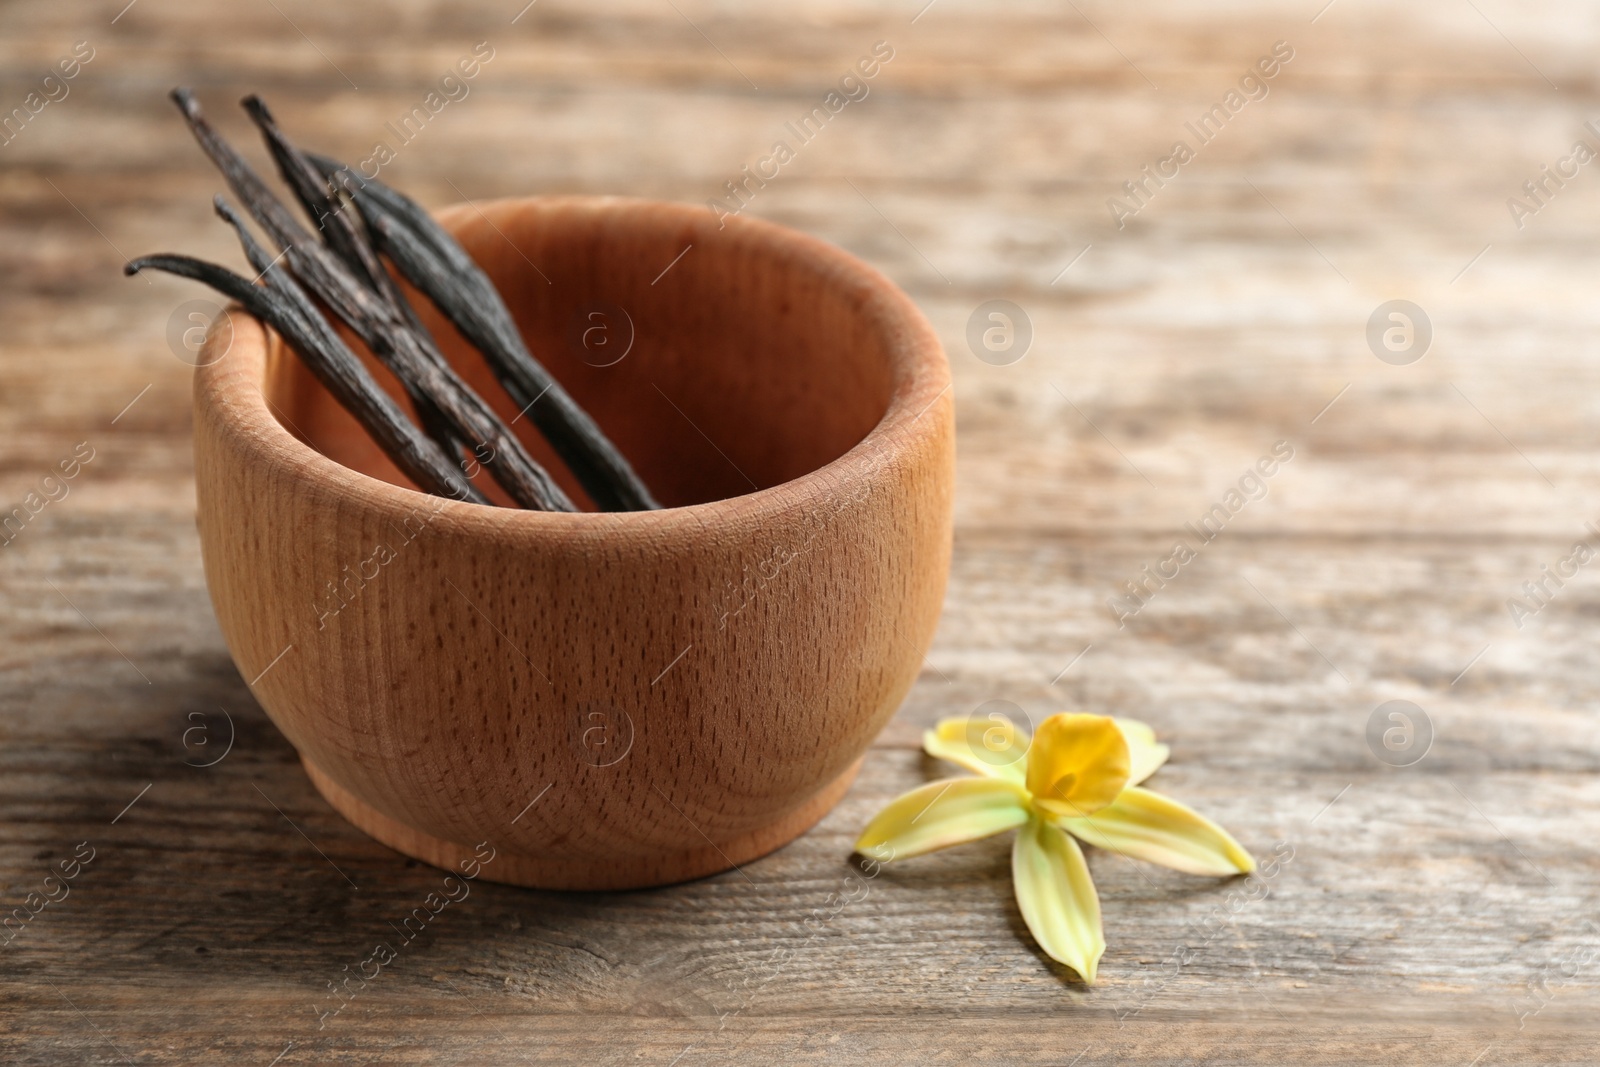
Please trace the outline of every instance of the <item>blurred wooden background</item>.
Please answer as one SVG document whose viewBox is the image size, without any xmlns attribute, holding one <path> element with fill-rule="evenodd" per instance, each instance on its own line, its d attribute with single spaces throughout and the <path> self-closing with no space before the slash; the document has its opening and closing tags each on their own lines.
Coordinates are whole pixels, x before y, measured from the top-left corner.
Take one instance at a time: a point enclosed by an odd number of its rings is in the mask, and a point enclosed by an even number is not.
<svg viewBox="0 0 1600 1067">
<path fill-rule="evenodd" d="M 670 0 L 356 4 L 12 1 L 0 8 L 0 115 L 18 108 L 80 40 L 94 55 L 0 152 L 0 510 L 10 511 L 83 442 L 94 456 L 0 552 L 0 887 L 9 913 L 83 840 L 95 850 L 69 892 L 0 946 L 0 1059 L 16 1064 L 611 1063 L 1460 1063 L 1592 1062 L 1597 1056 L 1600 692 L 1592 641 L 1600 594 L 1582 569 L 1518 628 L 1506 605 L 1600 523 L 1600 306 L 1591 297 L 1600 169 L 1585 165 L 1516 226 L 1506 201 L 1596 133 L 1595 8 L 1472 0 L 1141 5 L 807 0 L 757 5 Z M 168 344 L 169 319 L 199 288 L 119 275 L 126 257 L 162 249 L 240 261 L 207 201 L 221 186 L 163 96 L 184 81 L 242 143 L 253 142 L 231 100 L 258 90 L 306 143 L 358 160 L 479 41 L 495 56 L 383 173 L 426 202 L 584 191 L 704 202 L 881 40 L 895 57 L 749 209 L 832 240 L 884 269 L 915 297 L 942 333 L 955 370 L 960 450 L 956 558 L 944 621 L 922 677 L 841 807 L 799 842 L 738 872 L 667 890 L 606 896 L 544 894 L 481 884 L 337 1016 L 318 1024 L 329 990 L 440 878 L 354 832 L 320 800 L 226 656 L 203 589 L 193 518 L 187 369 Z M 887 798 L 940 772 L 916 750 L 922 727 L 992 700 L 1012 701 L 1035 719 L 1069 706 L 1153 722 L 1175 753 L 1154 784 L 1218 817 L 1258 854 L 1293 847 L 1264 898 L 1231 910 L 1228 886 L 1092 853 L 1110 947 L 1093 990 L 1049 965 L 1021 934 L 1003 838 L 902 865 L 843 902 L 852 836 Z M 1280 440 L 1295 450 L 1269 488 L 1120 630 L 1106 604 Z M 1106 201 L 1157 159 L 1281 40 L 1294 58 L 1119 231 Z M 1369 316 L 1391 299 L 1414 300 L 1432 321 L 1432 347 L 1406 366 L 1379 361 L 1365 339 Z M 1393 699 L 1423 708 L 1434 739 L 1420 763 L 1387 767 L 1366 741 L 1373 709 Z M 1013 300 L 1033 325 L 1025 358 L 995 366 L 968 349 L 967 319 L 987 299 Z M 223 709 L 238 731 L 227 757 L 205 769 L 224 737 Z"/>
</svg>

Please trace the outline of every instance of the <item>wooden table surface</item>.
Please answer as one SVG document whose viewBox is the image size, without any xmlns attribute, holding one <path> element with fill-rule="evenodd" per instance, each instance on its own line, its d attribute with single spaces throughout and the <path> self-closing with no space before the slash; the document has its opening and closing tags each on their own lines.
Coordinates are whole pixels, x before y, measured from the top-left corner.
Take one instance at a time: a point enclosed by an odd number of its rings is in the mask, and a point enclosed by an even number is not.
<svg viewBox="0 0 1600 1067">
<path fill-rule="evenodd" d="M 1589 1063 L 1598 1056 L 1600 677 L 1592 650 L 1600 593 L 1572 546 L 1600 543 L 1600 345 L 1589 271 L 1600 231 L 1600 168 L 1578 165 L 1573 142 L 1599 146 L 1593 8 L 1466 0 L 1397 5 L 1359 0 L 1138 5 L 804 0 L 750 6 L 679 0 L 353 4 L 15 1 L 0 8 L 0 115 L 64 84 L 0 152 L 0 511 L 22 504 L 61 461 L 93 454 L 0 552 L 0 881 L 9 913 L 64 860 L 93 851 L 69 891 L 0 945 L 0 1059 L 9 1064 L 896 1063 Z M 955 562 L 944 617 L 922 675 L 845 800 L 813 832 L 743 870 L 660 891 L 582 896 L 480 884 L 336 1016 L 318 1019 L 338 981 L 441 877 L 365 838 L 324 804 L 228 659 L 204 590 L 193 513 L 188 369 L 168 343 L 175 308 L 206 293 L 174 279 L 124 280 L 126 257 L 169 248 L 239 262 L 207 202 L 221 187 L 163 96 L 175 82 L 196 86 L 228 132 L 249 139 L 232 99 L 259 90 L 304 142 L 358 160 L 479 41 L 494 58 L 383 172 L 428 204 L 532 193 L 599 192 L 705 202 L 882 40 L 894 59 L 753 201 L 748 211 L 826 237 L 880 267 L 913 295 L 943 336 L 956 376 L 959 452 Z M 1258 855 L 1291 854 L 1262 893 L 1092 852 L 1109 945 L 1096 987 L 1086 988 L 1031 947 L 1011 896 L 1005 838 L 904 863 L 844 898 L 853 835 L 888 798 L 941 772 L 917 750 L 922 727 L 1007 700 L 1035 719 L 1069 707 L 1147 719 L 1174 747 L 1155 784 L 1218 818 Z M 1123 626 L 1108 605 L 1280 441 L 1294 456 Z M 967 342 L 968 318 L 991 298 L 1019 304 L 1034 334 L 1023 359 L 981 361 Z M 1368 346 L 1368 318 L 1395 298 L 1421 306 L 1433 333 L 1422 359 Z M 1205 143 L 1188 130 L 1282 40 L 1293 57 Z M 1432 746 L 1412 765 L 1367 738 L 1375 708 L 1409 700 Z M 1119 230 L 1107 202 L 1182 139 L 1195 151 Z M 69 83 L 42 80 L 82 40 L 94 55 Z"/>
</svg>

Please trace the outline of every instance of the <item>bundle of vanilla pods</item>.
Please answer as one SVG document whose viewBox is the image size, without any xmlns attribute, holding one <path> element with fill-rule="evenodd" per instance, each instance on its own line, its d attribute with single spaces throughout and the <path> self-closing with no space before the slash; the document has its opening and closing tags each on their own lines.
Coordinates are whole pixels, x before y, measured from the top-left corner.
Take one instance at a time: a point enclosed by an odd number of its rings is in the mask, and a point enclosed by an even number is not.
<svg viewBox="0 0 1600 1067">
<path fill-rule="evenodd" d="M 484 504 L 491 502 L 467 476 L 462 450 L 470 451 L 518 507 L 573 512 L 576 507 L 493 410 L 450 366 L 389 273 L 380 254 L 481 352 L 512 401 L 528 415 L 597 506 L 606 511 L 648 510 L 659 506 L 622 454 L 530 353 L 492 282 L 453 239 L 410 199 L 332 159 L 301 151 L 286 139 L 262 100 L 250 95 L 242 104 L 261 132 L 283 178 L 317 228 L 313 234 L 284 206 L 240 155 L 208 124 L 190 90 L 178 88 L 171 94 L 196 138 L 250 214 L 280 251 L 276 258 L 257 242 L 236 212 L 218 195 L 215 210 L 235 231 L 257 276 L 254 281 L 215 264 L 174 253 L 146 256 L 126 264 L 130 276 L 147 267 L 198 280 L 234 300 L 281 335 L 326 388 L 367 430 L 405 475 L 426 492 Z M 403 385 L 417 415 L 416 425 L 377 382 L 327 319 L 330 310 Z"/>
</svg>

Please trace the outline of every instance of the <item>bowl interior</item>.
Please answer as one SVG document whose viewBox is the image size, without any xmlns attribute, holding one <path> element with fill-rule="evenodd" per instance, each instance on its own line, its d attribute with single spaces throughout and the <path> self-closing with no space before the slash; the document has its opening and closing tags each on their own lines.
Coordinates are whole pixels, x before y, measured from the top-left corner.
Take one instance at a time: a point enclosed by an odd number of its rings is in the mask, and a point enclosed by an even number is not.
<svg viewBox="0 0 1600 1067">
<path fill-rule="evenodd" d="M 711 213 L 693 207 L 613 200 L 557 199 L 509 201 L 450 209 L 440 218 L 497 285 L 533 354 L 602 427 L 666 507 L 702 503 L 777 485 L 822 467 L 857 445 L 888 411 L 895 379 L 885 327 L 869 309 L 872 274 L 821 243 L 766 224 L 707 225 Z M 305 443 L 343 465 L 400 486 L 411 484 L 291 352 L 276 342 L 268 356 L 265 396 L 278 421 Z M 487 365 L 423 296 L 407 295 L 457 371 L 514 427 L 534 456 L 584 508 L 593 505 L 532 424 L 501 389 Z M 382 385 L 409 410 L 398 383 L 354 342 Z M 507 499 L 484 471 L 477 482 L 495 500 Z"/>
</svg>

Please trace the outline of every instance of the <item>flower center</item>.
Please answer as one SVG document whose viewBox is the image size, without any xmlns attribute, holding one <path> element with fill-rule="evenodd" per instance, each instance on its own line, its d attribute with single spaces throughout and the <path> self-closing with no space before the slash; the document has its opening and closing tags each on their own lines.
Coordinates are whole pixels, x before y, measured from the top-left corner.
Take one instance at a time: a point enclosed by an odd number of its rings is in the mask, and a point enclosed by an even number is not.
<svg viewBox="0 0 1600 1067">
<path fill-rule="evenodd" d="M 1069 803 L 1071 795 L 1079 776 L 1075 773 L 1068 773 L 1058 778 L 1052 785 L 1049 792 L 1052 797 Z"/>
<path fill-rule="evenodd" d="M 1130 769 L 1130 754 L 1125 740 L 1112 718 L 1085 714 L 1058 714 L 1045 721 L 1031 743 L 1027 756 L 1026 784 L 1038 811 L 1058 817 L 1081 818 L 1092 814 L 1112 803 L 1126 786 Z"/>
</svg>

